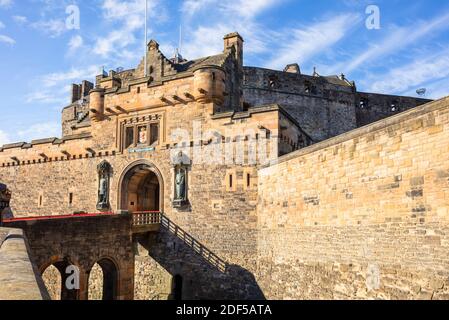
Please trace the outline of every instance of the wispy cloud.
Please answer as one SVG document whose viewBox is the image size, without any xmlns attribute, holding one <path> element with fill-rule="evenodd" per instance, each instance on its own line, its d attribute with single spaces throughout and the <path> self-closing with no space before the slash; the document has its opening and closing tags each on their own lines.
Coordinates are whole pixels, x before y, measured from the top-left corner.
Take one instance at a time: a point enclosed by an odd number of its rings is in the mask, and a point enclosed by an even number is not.
<svg viewBox="0 0 449 320">
<path fill-rule="evenodd" d="M 68 31 L 65 21 L 62 19 L 52 19 L 48 20 L 44 20 L 31 23 L 30 26 L 35 29 L 45 34 L 46 34 L 52 38 L 54 38 L 58 37 L 67 31 Z"/>
<path fill-rule="evenodd" d="M 109 32 L 106 36 L 101 36 L 97 38 L 92 50 L 93 53 L 104 58 L 112 57 L 110 55 L 118 56 L 122 58 L 126 57 L 130 52 L 126 50 L 129 46 L 137 44 L 137 39 L 135 33 L 143 33 L 144 19 L 143 1 L 137 0 L 122 1 L 116 0 L 103 0 L 101 8 L 103 12 L 103 16 L 105 20 L 114 26 L 113 31 Z M 157 19 L 159 13 L 164 12 L 161 8 L 162 4 L 159 0 L 150 0 L 148 3 L 148 11 L 151 18 Z"/>
<path fill-rule="evenodd" d="M 61 107 L 68 103 L 70 90 L 70 85 L 73 83 L 80 82 L 85 79 L 90 79 L 92 82 L 99 71 L 97 66 L 92 65 L 84 68 L 73 68 L 65 72 L 57 72 L 44 75 L 37 78 L 36 81 L 42 84 L 38 89 L 30 93 L 26 98 L 26 103 L 57 104 Z"/>
<path fill-rule="evenodd" d="M 4 145 L 5 144 L 10 143 L 11 139 L 10 141 L 9 135 L 5 132 L 1 130 L 0 131 L 0 146 Z"/>
<path fill-rule="evenodd" d="M 13 0 L 0 0 L 0 8 L 5 8 L 9 7 L 13 4 Z"/>
<path fill-rule="evenodd" d="M 266 66 L 270 68 L 284 68 L 288 63 L 298 62 L 303 63 L 307 61 L 313 56 L 331 47 L 344 38 L 350 29 L 360 22 L 360 16 L 353 14 L 342 14 L 331 19 L 298 29 L 293 29 L 288 32 L 288 38 L 279 41 L 279 47 L 276 51 L 274 56 L 268 62 Z"/>
<path fill-rule="evenodd" d="M 409 90 L 414 90 L 426 83 L 433 82 L 449 76 L 449 50 L 444 50 L 435 54 L 430 54 L 420 59 L 416 59 L 410 63 L 393 69 L 383 75 L 375 75 L 379 79 L 368 86 L 368 90 L 374 92 L 404 94 L 411 91 Z M 449 89 L 446 89 L 447 93 L 449 93 Z"/>
<path fill-rule="evenodd" d="M 69 50 L 69 54 L 74 54 L 76 53 L 78 49 L 82 48 L 84 43 L 83 37 L 79 35 L 74 35 L 70 40 L 68 44 Z"/>
<path fill-rule="evenodd" d="M 410 45 L 416 44 L 417 41 L 438 30 L 449 28 L 449 12 L 432 20 L 415 24 L 411 26 L 403 27 L 393 27 L 385 38 L 378 43 L 370 44 L 368 48 L 358 55 L 357 55 L 349 61 L 337 64 L 330 72 L 337 72 L 343 70 L 348 73 L 358 68 L 366 63 L 377 60 L 390 54 L 396 53 Z"/>
<path fill-rule="evenodd" d="M 252 54 L 266 52 L 270 44 L 270 40 L 276 32 L 266 30 L 257 20 L 258 15 L 271 8 L 279 5 L 287 1 L 261 0 L 250 1 L 238 0 L 234 1 L 226 0 L 200 0 L 198 1 L 188 0 L 183 2 L 180 10 L 184 18 L 185 30 L 190 30 L 185 35 L 183 50 L 183 54 L 186 58 L 191 59 L 219 53 L 223 50 L 223 36 L 229 32 L 238 31 L 245 39 L 245 53 Z"/>
<path fill-rule="evenodd" d="M 5 26 L 0 20 L 0 29 L 5 28 Z"/>
<path fill-rule="evenodd" d="M 28 18 L 24 16 L 22 16 L 16 15 L 12 17 L 15 22 L 20 25 L 26 24 L 28 22 Z"/>
<path fill-rule="evenodd" d="M 16 41 L 12 38 L 8 36 L 4 35 L 1 35 L 0 33 L 0 43 L 4 43 L 9 45 L 13 45 L 16 44 Z"/>
<path fill-rule="evenodd" d="M 37 123 L 32 125 L 26 129 L 18 131 L 17 135 L 19 139 L 26 140 L 31 141 L 29 140 L 39 139 L 47 137 L 56 137 L 60 135 L 61 127 L 59 123 L 53 122 L 44 122 L 42 123 Z"/>
</svg>

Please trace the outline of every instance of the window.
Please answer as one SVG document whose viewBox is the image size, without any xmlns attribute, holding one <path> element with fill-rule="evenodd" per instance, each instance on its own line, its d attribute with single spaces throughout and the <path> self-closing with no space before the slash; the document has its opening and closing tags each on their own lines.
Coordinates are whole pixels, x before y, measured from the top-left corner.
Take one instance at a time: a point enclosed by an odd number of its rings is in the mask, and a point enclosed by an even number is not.
<svg viewBox="0 0 449 320">
<path fill-rule="evenodd" d="M 246 179 L 247 188 L 250 188 L 251 186 L 251 175 L 252 174 L 248 173 L 247 172 Z"/>
<path fill-rule="evenodd" d="M 125 130 L 125 148 L 130 148 L 128 147 L 134 146 L 134 127 L 127 127 Z"/>
<path fill-rule="evenodd" d="M 390 110 L 392 113 L 399 112 L 400 110 L 400 109 L 398 105 L 397 101 L 393 101 L 390 106 Z"/>
<path fill-rule="evenodd" d="M 137 87 L 137 93 L 139 94 L 141 90 L 140 87 Z"/>
<path fill-rule="evenodd" d="M 80 121 L 83 119 L 84 115 L 84 113 L 82 112 L 77 112 L 76 117 L 77 120 Z"/>
<path fill-rule="evenodd" d="M 229 188 L 231 188 L 232 190 L 233 186 L 233 176 L 231 173 L 229 176 Z"/>
<path fill-rule="evenodd" d="M 359 103 L 359 108 L 362 109 L 368 109 L 369 103 L 368 105 L 368 100 L 364 98 L 362 98 Z"/>
<path fill-rule="evenodd" d="M 159 124 L 154 123 L 156 124 L 150 124 L 150 145 L 152 145 L 156 144 L 159 140 Z"/>
<path fill-rule="evenodd" d="M 305 93 L 311 94 L 315 94 L 317 93 L 316 88 L 310 81 L 305 81 L 304 85 L 305 89 Z"/>
<path fill-rule="evenodd" d="M 133 125 L 125 126 L 124 131 L 125 129 L 123 140 L 123 148 L 126 149 L 134 147 L 151 146 L 158 144 L 159 140 L 159 123 L 148 123 L 144 124 L 137 124 Z"/>
<path fill-rule="evenodd" d="M 72 205 L 73 203 L 73 193 L 69 193 L 69 205 Z"/>
<path fill-rule="evenodd" d="M 276 85 L 277 80 L 276 76 L 273 75 L 269 77 L 269 86 L 270 88 L 274 88 Z"/>
<path fill-rule="evenodd" d="M 41 194 L 39 197 L 39 207 L 42 207 L 43 203 L 43 197 Z"/>
</svg>

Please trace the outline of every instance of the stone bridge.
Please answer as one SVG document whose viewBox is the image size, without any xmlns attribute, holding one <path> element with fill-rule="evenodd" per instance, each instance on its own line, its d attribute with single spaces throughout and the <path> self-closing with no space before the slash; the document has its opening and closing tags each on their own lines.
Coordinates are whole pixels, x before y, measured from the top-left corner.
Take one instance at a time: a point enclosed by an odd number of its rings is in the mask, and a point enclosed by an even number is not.
<svg viewBox="0 0 449 320">
<path fill-rule="evenodd" d="M 57 270 L 59 274 L 49 280 L 60 279 L 61 283 L 46 283 L 48 289 L 53 298 L 59 298 L 65 300 L 87 300 L 89 293 L 89 276 L 94 265 L 98 264 L 102 268 L 103 278 L 102 298 L 106 300 L 129 300 L 133 298 L 134 257 L 132 235 L 133 220 L 131 215 L 127 214 L 94 214 L 96 215 L 62 216 L 18 219 L 3 221 L 7 227 L 22 229 L 29 241 L 31 254 L 35 264 L 45 280 L 47 270 Z M 69 290 L 65 284 L 68 279 L 73 273 L 73 265 L 79 269 L 79 288 Z M 61 290 L 59 293 L 54 290 Z"/>
<path fill-rule="evenodd" d="M 142 286 L 145 281 L 152 282 L 157 275 L 152 273 L 163 268 L 171 277 L 167 290 L 155 299 L 194 299 L 211 297 L 228 299 L 245 298 L 247 293 L 241 297 L 236 293 L 250 290 L 251 298 L 262 299 L 263 295 L 251 274 L 238 266 L 230 265 L 204 246 L 163 214 L 158 212 L 106 213 L 10 219 L 4 221 L 5 227 L 22 229 L 28 240 L 32 259 L 43 279 L 52 299 L 71 300 L 130 300 L 141 297 Z M 159 268 L 146 267 L 147 275 L 142 278 L 135 279 L 143 272 L 141 268 L 136 267 L 137 259 L 142 248 Z M 79 274 L 79 287 L 72 288 L 74 274 Z M 183 285 L 183 279 L 181 274 L 195 280 Z M 161 283 L 162 277 L 156 280 L 156 286 L 163 287 L 168 285 Z M 188 269 L 180 271 L 178 265 L 182 265 Z M 178 248 L 172 253 L 174 244 Z M 197 295 L 204 291 L 204 297 Z"/>
</svg>

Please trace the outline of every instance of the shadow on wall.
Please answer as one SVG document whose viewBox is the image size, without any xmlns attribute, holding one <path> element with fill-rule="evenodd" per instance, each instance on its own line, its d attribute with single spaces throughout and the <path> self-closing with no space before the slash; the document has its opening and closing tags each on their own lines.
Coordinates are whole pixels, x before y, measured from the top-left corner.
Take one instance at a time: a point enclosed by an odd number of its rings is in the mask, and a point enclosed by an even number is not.
<svg viewBox="0 0 449 320">
<path fill-rule="evenodd" d="M 153 259 L 173 277 L 172 292 L 171 299 L 184 300 L 198 299 L 203 300 L 266 300 L 253 274 L 240 266 L 228 264 L 164 216 L 160 232 L 156 234 L 140 235 L 137 240 L 149 252 L 149 256 Z"/>
</svg>

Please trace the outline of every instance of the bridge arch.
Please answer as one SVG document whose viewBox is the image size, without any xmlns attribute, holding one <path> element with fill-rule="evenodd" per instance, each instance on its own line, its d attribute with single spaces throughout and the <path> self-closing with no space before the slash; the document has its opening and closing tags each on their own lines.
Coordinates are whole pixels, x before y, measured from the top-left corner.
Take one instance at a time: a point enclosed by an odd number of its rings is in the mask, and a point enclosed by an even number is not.
<svg viewBox="0 0 449 320">
<path fill-rule="evenodd" d="M 158 168 L 150 161 L 143 159 L 134 162 L 128 165 L 123 172 L 119 180 L 118 191 L 118 210 L 123 210 L 131 212 L 152 211 L 163 211 L 164 207 L 164 180 L 162 175 Z"/>
<path fill-rule="evenodd" d="M 79 266 L 75 263 L 73 263 L 71 259 L 67 257 L 62 258 L 58 256 L 54 256 L 46 263 L 42 265 L 39 269 L 45 285 L 46 286 L 52 300 L 80 300 L 80 288 L 81 274 L 82 272 Z M 74 265 L 79 273 L 75 274 L 73 268 L 68 268 Z M 70 289 L 67 285 L 67 283 L 71 283 L 74 287 Z"/>
<path fill-rule="evenodd" d="M 112 258 L 106 257 L 107 258 L 102 258 L 95 262 L 89 270 L 88 275 L 88 300 L 117 300 L 118 296 L 120 279 L 119 275 L 120 269 L 119 271 L 118 265 Z"/>
</svg>

